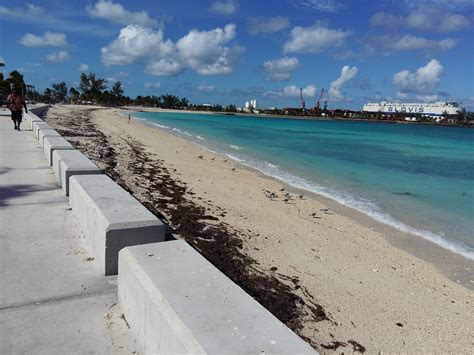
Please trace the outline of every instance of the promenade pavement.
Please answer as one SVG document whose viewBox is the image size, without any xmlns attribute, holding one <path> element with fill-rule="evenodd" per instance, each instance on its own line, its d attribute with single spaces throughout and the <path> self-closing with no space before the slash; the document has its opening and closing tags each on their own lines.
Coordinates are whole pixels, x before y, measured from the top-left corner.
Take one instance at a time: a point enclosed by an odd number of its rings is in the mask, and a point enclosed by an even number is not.
<svg viewBox="0 0 474 355">
<path fill-rule="evenodd" d="M 73 212 L 69 207 L 67 198 L 59 186 L 38 142 L 25 121 L 22 125 L 22 132 L 15 131 L 8 111 L 0 108 L 0 354 L 32 353 L 37 354 L 82 354 L 133 353 L 140 352 L 117 304 L 117 293 L 116 276 L 105 277 L 101 275 L 98 266 L 90 256 L 88 247 L 76 224 Z"/>
</svg>

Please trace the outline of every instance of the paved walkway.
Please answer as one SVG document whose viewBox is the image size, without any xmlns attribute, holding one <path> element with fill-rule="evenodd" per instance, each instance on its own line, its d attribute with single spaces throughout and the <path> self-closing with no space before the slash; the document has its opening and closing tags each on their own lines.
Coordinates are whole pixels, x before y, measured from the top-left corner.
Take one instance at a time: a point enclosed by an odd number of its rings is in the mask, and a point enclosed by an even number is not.
<svg viewBox="0 0 474 355">
<path fill-rule="evenodd" d="M 42 150 L 27 123 L 23 123 L 21 132 L 15 131 L 7 111 L 0 108 L 0 354 L 35 353 L 57 354 L 94 353 L 134 353 L 137 348 L 117 305 L 116 286 L 116 277 L 102 277 L 94 260 L 88 261 L 88 247 L 75 223 L 74 214 L 69 208 L 67 199 L 57 184 L 52 169 L 48 166 Z"/>
</svg>

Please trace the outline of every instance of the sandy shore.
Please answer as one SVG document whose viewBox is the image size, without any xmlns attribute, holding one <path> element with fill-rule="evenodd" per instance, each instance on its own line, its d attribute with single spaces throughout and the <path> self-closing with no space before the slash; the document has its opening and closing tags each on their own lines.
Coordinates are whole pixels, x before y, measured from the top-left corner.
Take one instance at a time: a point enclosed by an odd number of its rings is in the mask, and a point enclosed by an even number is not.
<svg viewBox="0 0 474 355">
<path fill-rule="evenodd" d="M 254 269 L 286 284 L 297 297 L 296 301 L 303 300 L 309 308 L 320 305 L 327 317 L 314 318 L 315 312 L 306 312 L 297 332 L 308 339 L 318 349 L 332 348 L 344 353 L 362 350 L 360 344 L 370 353 L 386 352 L 393 353 L 471 353 L 474 346 L 474 292 L 465 286 L 473 285 L 472 274 L 474 263 L 433 247 L 434 253 L 426 251 L 432 247 L 418 237 L 404 235 L 387 227 L 381 226 L 358 214 L 320 197 L 305 195 L 302 199 L 299 192 L 290 190 L 281 183 L 245 168 L 226 158 L 210 153 L 191 143 L 134 120 L 129 125 L 127 119 L 118 115 L 119 110 L 71 106 L 55 106 L 48 112 L 48 122 L 62 132 L 81 129 L 70 125 L 72 121 L 80 125 L 81 115 L 90 115 L 90 123 L 100 132 L 102 141 L 112 147 L 116 161 L 110 170 L 142 199 L 161 199 L 150 192 L 150 179 L 144 187 L 135 174 L 152 174 L 166 168 L 166 174 L 159 176 L 161 180 L 180 181 L 187 199 L 202 209 L 209 218 L 204 222 L 209 226 L 221 225 L 232 230 L 233 235 L 240 240 L 236 245 L 243 255 L 242 260 L 256 261 Z M 430 261 L 443 257 L 442 264 L 449 264 L 449 260 L 459 260 L 457 272 L 461 273 L 468 284 L 464 286 L 445 275 L 453 273 L 449 267 L 441 268 Z M 162 212 L 171 224 L 175 223 L 170 209 Z M 90 158 L 99 163 L 105 155 L 89 153 Z M 82 144 L 79 148 L 91 152 L 99 148 Z M 148 157 L 139 167 L 130 163 Z M 215 238 L 204 242 L 218 243 Z"/>
</svg>

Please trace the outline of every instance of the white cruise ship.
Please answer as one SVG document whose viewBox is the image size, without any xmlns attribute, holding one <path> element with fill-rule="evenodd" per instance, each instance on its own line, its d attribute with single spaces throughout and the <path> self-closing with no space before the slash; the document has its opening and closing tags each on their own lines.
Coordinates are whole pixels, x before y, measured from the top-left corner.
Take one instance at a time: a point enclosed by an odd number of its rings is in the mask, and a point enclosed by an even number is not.
<svg viewBox="0 0 474 355">
<path fill-rule="evenodd" d="M 456 115 L 465 111 L 464 107 L 456 102 L 448 101 L 444 101 L 425 103 L 401 103 L 383 101 L 379 103 L 368 103 L 363 106 L 363 112 L 378 112 L 386 114 L 394 114 L 398 113 L 413 114 L 413 115 L 417 114 L 430 117 L 446 117 Z"/>
</svg>

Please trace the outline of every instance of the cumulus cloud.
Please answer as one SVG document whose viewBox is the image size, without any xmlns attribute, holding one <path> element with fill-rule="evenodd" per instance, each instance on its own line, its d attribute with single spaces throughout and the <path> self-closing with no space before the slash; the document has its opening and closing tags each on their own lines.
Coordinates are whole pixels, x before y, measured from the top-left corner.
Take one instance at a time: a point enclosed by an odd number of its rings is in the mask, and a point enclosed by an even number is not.
<svg viewBox="0 0 474 355">
<path fill-rule="evenodd" d="M 162 57 L 167 56 L 175 51 L 175 45 L 169 40 L 164 41 L 162 30 L 156 30 L 138 25 L 130 25 L 121 29 L 118 37 L 106 47 L 101 48 L 101 59 L 104 64 L 109 65 L 122 65 L 135 63 L 144 60 L 149 57 Z"/>
<path fill-rule="evenodd" d="M 65 33 L 61 33 L 51 32 L 47 31 L 41 36 L 37 36 L 33 34 L 28 34 L 30 33 L 24 35 L 19 42 L 21 44 L 28 47 L 64 47 L 68 45 Z"/>
<path fill-rule="evenodd" d="M 202 31 L 192 30 L 185 36 L 179 40 L 176 44 L 179 54 L 183 61 L 191 68 L 202 75 L 231 74 L 234 64 L 238 61 L 238 57 L 243 50 L 243 48 L 236 46 L 232 47 L 225 47 L 224 45 L 233 40 L 236 34 L 236 26 L 233 24 L 228 24 L 223 29 L 219 28 L 209 31 Z"/>
<path fill-rule="evenodd" d="M 425 66 L 418 68 L 416 72 L 412 73 L 408 70 L 403 70 L 397 73 L 393 77 L 393 83 L 398 92 L 405 94 L 410 93 L 416 93 L 422 95 L 432 95 L 439 83 L 439 78 L 443 72 L 444 68 L 437 59 L 431 59 Z"/>
<path fill-rule="evenodd" d="M 184 71 L 184 66 L 178 61 L 174 59 L 150 59 L 150 60 L 146 67 L 145 71 L 149 74 L 159 76 L 172 76 L 177 75 Z"/>
<path fill-rule="evenodd" d="M 154 83 L 148 82 L 144 84 L 144 87 L 148 89 L 159 89 L 161 87 L 161 83 L 157 82 Z"/>
<path fill-rule="evenodd" d="M 338 29 L 331 29 L 318 24 L 313 25 L 313 26 L 305 28 L 298 26 L 293 28 L 290 34 L 290 38 L 284 45 L 284 52 L 287 53 L 293 52 L 298 53 L 319 53 L 331 48 L 342 46 L 351 33 L 349 31 L 345 31 Z"/>
<path fill-rule="evenodd" d="M 64 62 L 70 59 L 70 56 L 68 52 L 64 50 L 59 51 L 53 52 L 48 55 L 47 54 L 46 60 L 47 62 L 52 64 Z"/>
<path fill-rule="evenodd" d="M 202 92 L 211 92 L 215 91 L 215 87 L 214 85 L 200 84 L 197 89 Z"/>
<path fill-rule="evenodd" d="M 89 67 L 88 64 L 81 63 L 79 67 L 79 71 L 84 72 L 89 71 Z"/>
<path fill-rule="evenodd" d="M 293 85 L 292 85 L 285 87 L 282 92 L 282 95 L 288 97 L 299 97 L 300 95 L 300 89 Z M 304 88 L 302 88 L 302 91 L 303 97 L 313 97 L 316 95 L 316 91 L 317 89 L 315 85 L 309 85 Z"/>
<path fill-rule="evenodd" d="M 290 23 L 288 19 L 280 16 L 272 17 L 267 18 L 261 17 L 256 17 L 250 18 L 247 25 L 248 31 L 251 35 L 264 34 L 269 34 L 273 33 L 278 32 L 288 27 L 289 27 Z"/>
<path fill-rule="evenodd" d="M 283 57 L 278 59 L 272 60 L 267 60 L 262 64 L 261 69 L 268 74 L 267 79 L 273 81 L 279 81 L 290 80 L 292 72 L 296 70 L 300 65 L 299 60 L 295 57 Z"/>
<path fill-rule="evenodd" d="M 332 82 L 331 82 L 329 90 L 329 96 L 330 100 L 335 101 L 342 100 L 343 98 L 341 91 L 342 86 L 347 82 L 356 76 L 358 69 L 356 66 L 352 67 L 345 65 L 342 69 L 339 78 Z"/>
<path fill-rule="evenodd" d="M 376 13 L 371 17 L 370 22 L 373 26 L 377 26 L 389 28 L 409 28 L 423 31 L 444 33 L 461 31 L 470 27 L 470 22 L 464 15 L 456 13 L 447 12 L 445 8 L 442 9 L 436 6 L 432 6 L 423 5 L 412 10 L 406 15 L 401 16 L 388 13 L 383 11 Z"/>
<path fill-rule="evenodd" d="M 332 13 L 344 8 L 345 7 L 343 3 L 339 0 L 300 0 L 300 5 L 304 7 L 308 7 L 323 12 L 327 12 Z"/>
<path fill-rule="evenodd" d="M 163 31 L 137 25 L 130 25 L 121 29 L 119 36 L 107 46 L 101 49 L 101 61 L 107 65 L 118 65 L 138 63 L 145 64 L 146 72 L 153 75 L 176 75 L 189 68 L 202 75 L 230 74 L 238 61 L 244 49 L 236 45 L 232 47 L 226 45 L 235 38 L 236 32 L 235 24 L 229 24 L 222 28 L 218 28 L 208 31 L 193 30 L 175 43 L 168 39 L 165 41 Z"/>
<path fill-rule="evenodd" d="M 237 2 L 233 0 L 224 0 L 220 1 L 216 1 L 211 5 L 210 10 L 215 13 L 217 14 L 226 15 L 230 15 L 234 13 L 237 9 Z"/>
<path fill-rule="evenodd" d="M 114 3 L 110 0 L 100 0 L 93 6 L 89 6 L 86 8 L 88 13 L 91 17 L 97 18 L 104 19 L 116 24 L 128 25 L 129 24 L 135 24 L 145 26 L 156 26 L 160 24 L 158 20 L 151 18 L 146 11 L 135 12 L 131 12 L 127 10 L 120 4 Z"/>
</svg>

